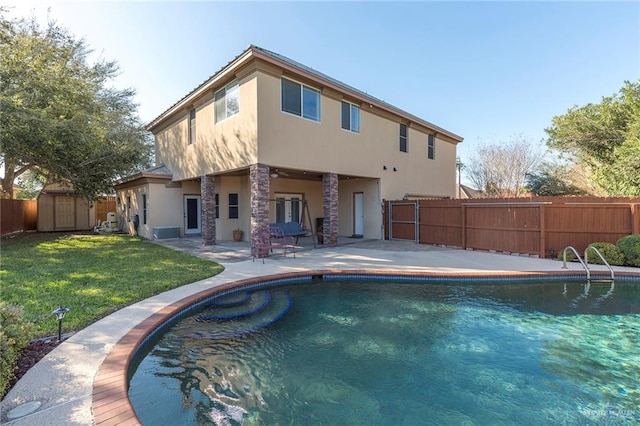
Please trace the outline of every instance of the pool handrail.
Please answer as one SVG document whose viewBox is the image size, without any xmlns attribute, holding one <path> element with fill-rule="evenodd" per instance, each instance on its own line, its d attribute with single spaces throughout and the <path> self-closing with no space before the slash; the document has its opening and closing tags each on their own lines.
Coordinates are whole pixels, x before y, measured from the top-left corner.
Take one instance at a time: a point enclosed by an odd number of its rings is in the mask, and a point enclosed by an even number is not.
<svg viewBox="0 0 640 426">
<path fill-rule="evenodd" d="M 563 249 L 563 269 L 568 269 L 566 265 L 566 259 L 567 251 L 569 250 L 573 252 L 576 258 L 581 264 L 585 270 L 587 275 L 587 280 L 591 282 L 591 273 L 588 265 L 588 261 L 587 256 L 589 249 L 593 249 L 603 262 L 605 266 L 609 269 L 611 276 L 609 281 L 614 281 L 614 273 L 613 269 L 609 264 L 604 258 L 597 248 L 590 244 L 584 251 L 584 262 L 575 248 L 572 246 L 568 246 Z"/>
<path fill-rule="evenodd" d="M 611 277 L 610 278 L 612 282 L 615 278 L 613 269 L 600 252 L 594 245 L 590 245 L 585 249 L 584 254 L 584 258 L 586 267 L 588 268 L 588 256 L 587 256 L 589 249 L 593 250 L 603 263 L 609 270 L 611 275 Z"/>
<path fill-rule="evenodd" d="M 562 269 L 568 269 L 566 265 L 566 258 L 567 250 L 571 250 L 574 254 L 576 258 L 581 264 L 584 268 L 586 272 L 587 276 L 587 280 L 590 280 L 590 270 L 581 258 L 576 249 L 572 246 L 568 246 L 563 249 L 563 264 Z"/>
</svg>

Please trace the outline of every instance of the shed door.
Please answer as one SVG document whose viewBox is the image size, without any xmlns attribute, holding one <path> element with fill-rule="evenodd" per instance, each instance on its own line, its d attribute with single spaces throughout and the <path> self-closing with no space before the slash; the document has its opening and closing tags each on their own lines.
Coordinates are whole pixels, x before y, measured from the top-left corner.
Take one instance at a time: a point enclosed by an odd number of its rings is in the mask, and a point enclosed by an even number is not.
<svg viewBox="0 0 640 426">
<path fill-rule="evenodd" d="M 70 196 L 55 196 L 55 229 L 73 229 L 75 225 L 75 201 L 74 197 Z"/>
</svg>

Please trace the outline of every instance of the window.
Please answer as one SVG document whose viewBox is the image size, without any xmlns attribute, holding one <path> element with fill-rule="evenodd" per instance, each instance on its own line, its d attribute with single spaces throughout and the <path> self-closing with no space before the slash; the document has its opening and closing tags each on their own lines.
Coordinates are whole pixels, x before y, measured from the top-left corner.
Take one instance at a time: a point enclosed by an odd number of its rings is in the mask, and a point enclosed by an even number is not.
<svg viewBox="0 0 640 426">
<path fill-rule="evenodd" d="M 131 196 L 127 194 L 126 213 L 125 215 L 128 221 L 131 221 Z"/>
<path fill-rule="evenodd" d="M 428 158 L 431 159 L 435 159 L 435 135 L 429 133 L 428 138 Z"/>
<path fill-rule="evenodd" d="M 239 215 L 238 197 L 238 193 L 229 193 L 228 196 L 229 203 L 228 204 L 228 213 L 229 219 L 238 219 Z"/>
<path fill-rule="evenodd" d="M 297 83 L 284 78 L 281 80 L 282 98 L 282 111 L 297 115 L 315 121 L 320 121 L 320 92 L 317 90 L 302 84 Z"/>
<path fill-rule="evenodd" d="M 147 198 L 146 194 L 142 194 L 142 206 L 143 220 L 143 224 L 147 224 Z"/>
<path fill-rule="evenodd" d="M 342 114 L 341 112 L 342 119 L 342 128 L 354 132 L 359 133 L 360 127 L 360 108 L 356 105 L 342 101 Z"/>
<path fill-rule="evenodd" d="M 215 218 L 218 219 L 219 219 L 219 194 L 217 193 L 214 194 L 215 210 Z"/>
<path fill-rule="evenodd" d="M 399 137 L 400 143 L 400 151 L 403 152 L 408 152 L 407 145 L 407 139 L 408 141 L 407 134 L 407 125 L 403 124 L 400 124 L 400 139 Z"/>
<path fill-rule="evenodd" d="M 189 144 L 193 144 L 195 142 L 196 136 L 196 111 L 195 109 L 191 109 L 189 116 Z"/>
<path fill-rule="evenodd" d="M 214 96 L 215 112 L 215 123 L 219 122 L 234 115 L 239 113 L 239 87 L 238 83 L 233 83 L 216 92 Z"/>
</svg>

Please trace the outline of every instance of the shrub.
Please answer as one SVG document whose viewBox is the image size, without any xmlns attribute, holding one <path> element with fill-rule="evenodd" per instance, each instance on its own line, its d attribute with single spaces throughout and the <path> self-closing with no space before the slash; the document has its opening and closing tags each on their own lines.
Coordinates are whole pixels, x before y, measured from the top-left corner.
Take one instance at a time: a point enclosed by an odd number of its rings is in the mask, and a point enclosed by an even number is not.
<svg viewBox="0 0 640 426">
<path fill-rule="evenodd" d="M 625 259 L 624 254 L 620 251 L 616 245 L 611 243 L 605 242 L 596 242 L 591 244 L 591 246 L 595 247 L 602 255 L 607 262 L 611 265 L 616 265 L 620 266 L 625 264 Z M 603 264 L 603 263 L 599 256 L 592 250 L 588 250 L 587 255 L 588 263 L 593 264 Z"/>
<path fill-rule="evenodd" d="M 8 305 L 4 303 L 0 303 L 0 398 L 2 398 L 8 390 L 9 384 L 14 377 L 14 373 L 20 350 L 24 348 L 30 340 L 32 333 L 32 324 L 23 322 L 23 311 L 21 307 L 14 305 Z"/>
<path fill-rule="evenodd" d="M 617 241 L 616 245 L 625 257 L 625 264 L 632 266 L 640 267 L 640 234 L 635 234 L 633 235 L 626 236 Z"/>
<path fill-rule="evenodd" d="M 572 250 L 567 250 L 566 255 L 566 261 L 568 262 L 572 262 L 576 260 L 576 257 Z M 564 257 L 562 249 L 561 251 L 559 251 L 557 255 L 557 259 L 562 261 Z"/>
</svg>

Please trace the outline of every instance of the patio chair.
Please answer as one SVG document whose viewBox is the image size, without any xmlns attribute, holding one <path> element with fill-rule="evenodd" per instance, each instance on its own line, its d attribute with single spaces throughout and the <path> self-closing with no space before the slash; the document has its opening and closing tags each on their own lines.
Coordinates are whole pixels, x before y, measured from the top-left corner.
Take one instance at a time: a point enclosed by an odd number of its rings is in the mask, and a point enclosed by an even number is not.
<svg viewBox="0 0 640 426">
<path fill-rule="evenodd" d="M 272 225 L 270 228 L 270 241 L 269 246 L 271 253 L 275 249 L 283 249 L 283 256 L 286 257 L 287 250 L 290 250 L 295 259 L 295 242 L 293 236 L 286 235 L 281 227 Z"/>
</svg>

